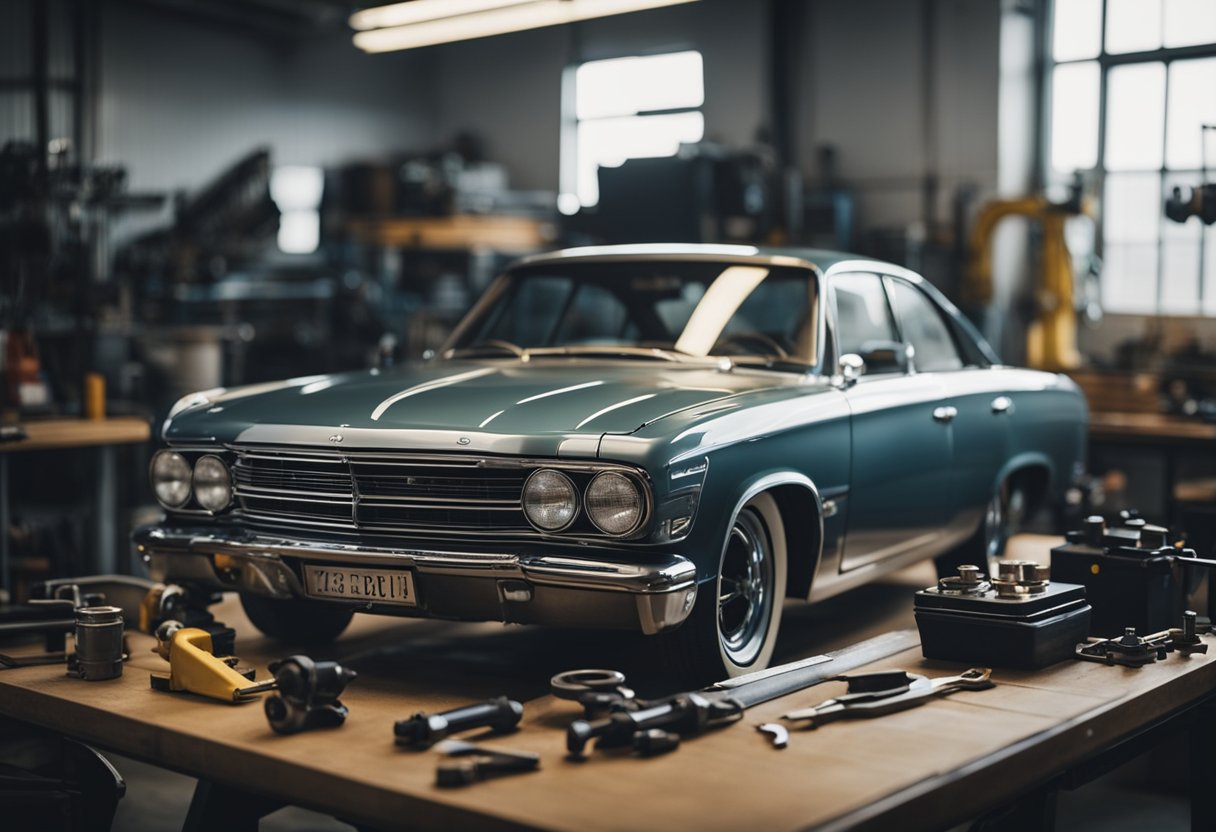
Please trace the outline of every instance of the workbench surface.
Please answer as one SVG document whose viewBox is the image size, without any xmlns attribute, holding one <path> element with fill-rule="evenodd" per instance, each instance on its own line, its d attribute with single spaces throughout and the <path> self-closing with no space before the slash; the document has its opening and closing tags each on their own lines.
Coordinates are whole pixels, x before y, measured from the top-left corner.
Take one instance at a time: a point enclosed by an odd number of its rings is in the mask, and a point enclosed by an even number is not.
<svg viewBox="0 0 1216 832">
<path fill-rule="evenodd" d="M 547 680 L 554 671 L 585 666 L 621 666 L 642 695 L 660 694 L 636 665 L 636 641 L 599 634 L 358 617 L 348 633 L 315 658 L 338 658 L 361 674 L 342 697 L 351 714 L 342 728 L 284 737 L 270 731 L 259 703 L 235 706 L 149 689 L 149 671 L 164 668 L 147 635 L 130 633 L 132 656 L 120 680 L 91 683 L 66 678 L 59 666 L 0 671 L 0 711 L 116 751 L 221 784 L 258 792 L 353 821 L 384 827 L 609 830 L 687 829 L 934 828 L 978 814 L 1169 715 L 1199 703 L 1216 691 L 1216 656 L 1171 657 L 1139 670 L 1071 661 L 1037 673 L 996 670 L 994 690 L 960 693 L 910 711 L 866 721 L 832 723 L 814 731 L 794 732 L 787 750 L 775 750 L 752 726 L 841 692 L 835 682 L 751 709 L 741 723 L 686 741 L 678 751 L 651 760 L 597 753 L 581 763 L 564 758 L 564 729 L 580 708 L 547 695 Z M 392 744 L 392 723 L 421 710 L 436 711 L 505 693 L 526 703 L 522 730 L 506 737 L 474 737 L 489 746 L 534 751 L 542 755 L 542 770 L 448 791 L 433 785 L 437 753 L 402 750 Z M 863 588 L 815 607 L 787 607 L 780 661 L 857 642 L 903 614 L 915 585 L 886 583 Z M 257 636 L 231 597 L 215 612 L 238 631 L 237 652 L 265 678 L 267 661 L 292 652 Z M 952 676 L 963 665 L 923 661 L 915 649 L 871 666 Z"/>
<path fill-rule="evenodd" d="M 24 439 L 0 443 L 0 453 L 9 453 L 40 450 L 51 450 L 80 447 L 142 443 L 150 440 L 151 432 L 148 420 L 136 417 L 113 417 L 102 419 L 62 418 L 26 421 L 21 424 L 27 435 Z"/>
</svg>

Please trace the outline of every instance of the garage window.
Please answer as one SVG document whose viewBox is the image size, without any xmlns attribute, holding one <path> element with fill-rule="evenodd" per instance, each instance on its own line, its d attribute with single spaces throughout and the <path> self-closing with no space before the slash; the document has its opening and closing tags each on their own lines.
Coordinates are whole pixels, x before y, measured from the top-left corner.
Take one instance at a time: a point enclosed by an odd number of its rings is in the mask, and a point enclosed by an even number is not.
<svg viewBox="0 0 1216 832">
<path fill-rule="evenodd" d="M 1137 314 L 1216 315 L 1216 227 L 1204 227 L 1196 217 L 1181 225 L 1163 218 L 1163 202 L 1176 185 L 1194 186 L 1203 181 L 1202 160 L 1216 165 L 1216 131 L 1207 131 L 1201 140 L 1201 124 L 1216 124 L 1216 3 L 1211 0 L 1054 0 L 1050 41 L 1049 164 L 1051 178 L 1060 183 L 1075 170 L 1094 171 L 1101 186 L 1099 253 L 1103 256 L 1102 303 L 1109 312 Z"/>
<path fill-rule="evenodd" d="M 560 210 L 568 215 L 599 202 L 598 169 L 602 166 L 615 167 L 632 158 L 675 156 L 681 143 L 700 141 L 704 133 L 704 119 L 700 109 L 704 101 L 702 56 L 697 50 L 657 55 L 616 58 L 586 62 L 567 71 L 564 88 Z"/>
</svg>

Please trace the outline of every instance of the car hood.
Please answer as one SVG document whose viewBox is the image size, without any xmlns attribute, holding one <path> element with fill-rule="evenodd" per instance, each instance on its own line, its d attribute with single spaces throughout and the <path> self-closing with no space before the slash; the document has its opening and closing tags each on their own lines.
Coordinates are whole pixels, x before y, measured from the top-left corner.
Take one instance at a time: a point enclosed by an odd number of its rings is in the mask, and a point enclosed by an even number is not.
<svg viewBox="0 0 1216 832">
<path fill-rule="evenodd" d="M 214 392 L 166 422 L 165 438 L 176 443 L 197 440 L 322 443 L 344 441 L 343 447 L 384 445 L 385 431 L 458 433 L 461 444 L 486 445 L 477 436 L 562 436 L 632 432 L 668 414 L 721 401 L 752 392 L 802 384 L 804 376 L 738 368 L 725 372 L 712 365 L 657 364 L 653 362 L 548 360 L 529 363 L 440 361 L 407 365 L 395 369 L 310 377 Z"/>
</svg>

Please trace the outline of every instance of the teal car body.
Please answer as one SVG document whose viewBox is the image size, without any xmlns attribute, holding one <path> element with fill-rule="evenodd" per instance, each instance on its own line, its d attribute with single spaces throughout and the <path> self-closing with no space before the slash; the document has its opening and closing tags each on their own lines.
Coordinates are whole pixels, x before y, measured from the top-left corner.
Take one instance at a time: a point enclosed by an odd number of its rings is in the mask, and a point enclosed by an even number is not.
<svg viewBox="0 0 1216 832">
<path fill-rule="evenodd" d="M 779 610 L 777 595 L 817 601 L 921 559 L 952 552 L 1007 518 L 1011 482 L 1023 498 L 1059 500 L 1083 464 L 1087 418 L 1084 397 L 1063 375 L 1002 366 L 968 322 L 925 280 L 897 266 L 825 252 L 702 246 L 636 246 L 572 250 L 524 260 L 499 279 L 437 357 L 395 368 L 310 377 L 186 397 L 163 426 L 163 441 L 192 464 L 205 453 L 219 456 L 233 471 L 232 503 L 215 512 L 189 502 L 135 536 L 156 577 L 282 600 L 322 597 L 303 570 L 307 565 L 409 572 L 409 603 L 391 603 L 374 592 L 322 602 L 371 612 L 639 630 L 651 634 L 680 629 L 695 608 L 747 591 Z M 592 339 L 567 349 L 521 348 L 477 335 L 519 275 L 592 272 L 609 281 L 617 269 L 650 276 L 638 286 L 657 287 L 662 270 L 692 264 L 762 282 L 766 270 L 803 284 L 806 309 L 787 348 L 751 346 L 763 334 L 739 332 L 732 346 L 683 352 L 634 342 L 619 349 Z M 521 486 L 539 468 L 564 472 L 584 499 L 591 478 L 606 470 L 625 474 L 641 493 L 636 527 L 623 534 L 604 534 L 581 505 L 569 527 L 545 532 L 521 514 Z M 779 569 L 742 571 L 727 586 L 721 579 L 741 514 L 764 494 L 759 526 Z M 735 655 L 741 668 L 762 666 L 771 650 L 752 647 Z M 891 332 L 893 337 L 857 343 L 849 326 Z M 513 319 L 499 328 L 514 332 L 525 324 Z M 933 314 L 916 322 L 924 300 Z"/>
</svg>

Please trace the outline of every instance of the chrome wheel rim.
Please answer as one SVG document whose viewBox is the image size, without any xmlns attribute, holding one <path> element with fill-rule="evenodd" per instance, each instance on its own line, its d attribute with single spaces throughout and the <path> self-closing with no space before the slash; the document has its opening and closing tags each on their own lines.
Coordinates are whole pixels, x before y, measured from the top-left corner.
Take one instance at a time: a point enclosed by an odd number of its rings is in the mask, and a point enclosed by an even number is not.
<svg viewBox="0 0 1216 832">
<path fill-rule="evenodd" d="M 723 650 L 736 664 L 746 664 L 754 660 L 763 645 L 768 628 L 772 601 L 773 563 L 767 531 L 753 512 L 744 509 L 735 520 L 725 545 L 718 585 L 718 627 Z"/>
</svg>

